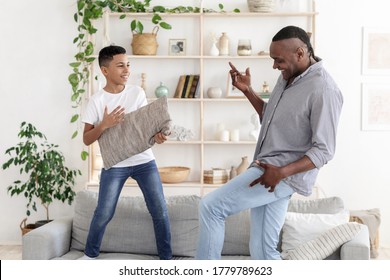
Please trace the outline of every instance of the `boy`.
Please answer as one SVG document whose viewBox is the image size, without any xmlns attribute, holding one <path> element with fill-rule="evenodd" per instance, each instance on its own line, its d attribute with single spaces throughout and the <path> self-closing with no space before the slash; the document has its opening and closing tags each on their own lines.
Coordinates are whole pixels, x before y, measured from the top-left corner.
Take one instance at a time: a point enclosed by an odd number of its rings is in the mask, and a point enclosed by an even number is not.
<svg viewBox="0 0 390 280">
<path fill-rule="evenodd" d="M 83 259 L 91 259 L 99 256 L 102 239 L 107 225 L 114 215 L 117 202 L 124 184 L 129 177 L 136 180 L 144 196 L 148 210 L 152 217 L 156 239 L 157 248 L 160 259 L 172 259 L 170 225 L 161 182 L 152 151 L 148 149 L 121 162 L 106 170 L 102 169 L 100 180 L 98 203 L 93 216 L 90 227 Z M 85 124 L 83 136 L 84 145 L 89 145 L 93 143 L 109 128 L 115 126 L 123 121 L 125 114 L 132 112 L 147 104 L 145 93 L 141 87 L 130 85 L 126 85 L 130 72 L 129 68 L 130 64 L 127 57 L 125 49 L 119 46 L 109 46 L 102 49 L 99 53 L 98 61 L 101 70 L 106 79 L 106 84 L 104 88 L 96 93 L 91 97 L 82 119 Z M 168 138 L 161 133 L 157 133 L 154 137 L 156 143 L 161 144 Z"/>
</svg>

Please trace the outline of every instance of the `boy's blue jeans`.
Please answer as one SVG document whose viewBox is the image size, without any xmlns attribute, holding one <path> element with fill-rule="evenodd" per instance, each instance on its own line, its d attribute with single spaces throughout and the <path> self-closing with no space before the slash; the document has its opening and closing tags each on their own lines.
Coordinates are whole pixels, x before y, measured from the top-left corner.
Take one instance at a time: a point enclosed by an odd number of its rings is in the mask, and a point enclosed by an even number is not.
<svg viewBox="0 0 390 280">
<path fill-rule="evenodd" d="M 225 218 L 247 209 L 251 209 L 250 240 L 249 246 L 252 259 L 281 259 L 280 254 L 277 250 L 277 245 L 279 241 L 279 234 L 284 222 L 289 200 L 291 196 L 294 192 L 292 188 L 283 181 L 278 184 L 273 192 L 269 192 L 263 185 L 257 184 L 253 187 L 249 187 L 250 183 L 261 176 L 264 172 L 260 169 L 255 167 L 250 168 L 231 180 L 223 186 L 208 194 L 201 200 L 199 208 L 199 219 L 200 227 L 196 258 L 199 259 L 220 259 L 224 241 L 225 229 Z"/>
<path fill-rule="evenodd" d="M 106 227 L 114 215 L 117 203 L 123 186 L 128 178 L 131 177 L 136 180 L 143 194 L 148 210 L 152 217 L 153 222 L 157 248 L 160 259 L 172 259 L 170 226 L 169 219 L 161 182 L 156 164 L 154 160 L 149 162 L 135 166 L 118 168 L 102 169 L 97 207 L 96 208 L 91 223 L 85 250 L 85 254 L 90 257 L 98 257 L 101 244 Z"/>
</svg>

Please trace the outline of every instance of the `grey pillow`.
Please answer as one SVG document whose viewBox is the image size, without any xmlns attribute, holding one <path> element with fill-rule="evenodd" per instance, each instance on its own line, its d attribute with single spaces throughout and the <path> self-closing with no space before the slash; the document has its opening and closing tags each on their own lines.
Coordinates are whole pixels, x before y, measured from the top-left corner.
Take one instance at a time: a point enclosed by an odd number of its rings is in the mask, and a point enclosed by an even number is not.
<svg viewBox="0 0 390 280">
<path fill-rule="evenodd" d="M 104 168 L 108 169 L 120 162 L 128 158 L 144 151 L 151 147 L 155 144 L 154 135 L 159 132 L 169 135 L 171 123 L 171 119 L 168 110 L 167 97 L 163 96 L 151 103 L 132 112 L 125 115 L 125 120 L 121 123 L 108 129 L 102 134 L 98 140 L 103 162 Z"/>
</svg>

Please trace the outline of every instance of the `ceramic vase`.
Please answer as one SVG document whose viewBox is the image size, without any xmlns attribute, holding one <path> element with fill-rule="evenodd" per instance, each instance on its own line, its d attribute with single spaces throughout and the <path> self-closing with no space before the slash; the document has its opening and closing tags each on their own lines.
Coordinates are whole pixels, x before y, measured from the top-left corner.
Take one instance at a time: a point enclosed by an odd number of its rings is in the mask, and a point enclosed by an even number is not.
<svg viewBox="0 0 390 280">
<path fill-rule="evenodd" d="M 164 96 L 168 96 L 169 92 L 168 88 L 164 85 L 162 84 L 164 83 L 160 82 L 160 86 L 157 87 L 155 91 L 155 94 L 157 98 Z"/>
<path fill-rule="evenodd" d="M 210 49 L 209 54 L 211 56 L 218 56 L 219 54 L 219 49 L 217 47 L 215 42 L 214 41 Z"/>
<path fill-rule="evenodd" d="M 237 176 L 237 169 L 233 166 L 231 166 L 230 174 L 229 175 L 230 179 L 232 179 Z"/>
<path fill-rule="evenodd" d="M 221 56 L 225 56 L 229 55 L 229 39 L 225 32 L 223 32 L 221 37 L 219 39 L 219 55 Z"/>
<path fill-rule="evenodd" d="M 248 158 L 249 157 L 245 156 L 241 158 L 243 159 L 242 160 L 239 166 L 238 165 L 236 172 L 237 170 L 237 175 L 241 174 L 242 172 L 246 171 L 246 170 L 249 166 Z"/>
</svg>

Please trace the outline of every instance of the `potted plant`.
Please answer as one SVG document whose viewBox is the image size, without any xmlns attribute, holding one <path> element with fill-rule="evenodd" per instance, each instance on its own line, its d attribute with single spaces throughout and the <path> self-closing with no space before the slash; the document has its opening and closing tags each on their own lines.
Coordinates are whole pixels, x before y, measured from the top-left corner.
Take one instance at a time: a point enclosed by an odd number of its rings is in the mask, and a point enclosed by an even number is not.
<svg viewBox="0 0 390 280">
<path fill-rule="evenodd" d="M 11 157 L 2 165 L 2 169 L 5 170 L 13 166 L 20 167 L 20 175 L 27 174 L 27 179 L 23 182 L 19 179 L 15 181 L 7 188 L 7 192 L 12 196 L 22 194 L 27 200 L 26 213 L 29 217 L 31 213 L 30 209 L 37 211 L 37 199 L 46 211 L 46 222 L 50 221 L 49 212 L 49 206 L 55 200 L 66 202 L 70 205 L 73 201 L 76 193 L 73 189 L 76 177 L 82 173 L 77 169 L 71 169 L 65 166 L 65 158 L 61 152 L 57 150 L 58 146 L 47 142 L 46 136 L 30 123 L 22 122 L 18 136 L 21 141 L 16 145 L 7 149 L 5 153 Z"/>
<path fill-rule="evenodd" d="M 133 36 L 131 45 L 132 47 L 132 51 L 134 55 L 156 55 L 158 46 L 157 39 L 157 33 L 160 27 L 167 29 L 172 29 L 171 25 L 163 21 L 160 15 L 154 10 L 154 13 L 152 17 L 152 21 L 155 25 L 151 33 L 144 33 L 144 27 L 141 21 L 134 19 L 131 22 L 130 26 Z"/>
</svg>

